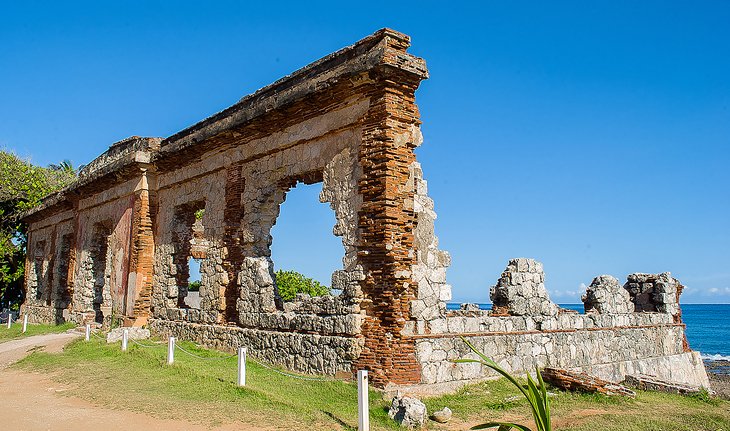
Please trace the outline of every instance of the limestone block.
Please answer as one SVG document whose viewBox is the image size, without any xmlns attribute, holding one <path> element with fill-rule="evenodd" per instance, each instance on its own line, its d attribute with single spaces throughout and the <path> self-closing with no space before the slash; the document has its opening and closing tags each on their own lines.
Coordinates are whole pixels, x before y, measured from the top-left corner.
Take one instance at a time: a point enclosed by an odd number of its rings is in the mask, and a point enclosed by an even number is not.
<svg viewBox="0 0 730 431">
<path fill-rule="evenodd" d="M 425 404 L 415 397 L 400 396 L 400 394 L 393 399 L 389 412 L 389 417 L 399 423 L 402 427 L 410 429 L 420 429 L 424 426 L 427 415 L 427 410 Z"/>
</svg>

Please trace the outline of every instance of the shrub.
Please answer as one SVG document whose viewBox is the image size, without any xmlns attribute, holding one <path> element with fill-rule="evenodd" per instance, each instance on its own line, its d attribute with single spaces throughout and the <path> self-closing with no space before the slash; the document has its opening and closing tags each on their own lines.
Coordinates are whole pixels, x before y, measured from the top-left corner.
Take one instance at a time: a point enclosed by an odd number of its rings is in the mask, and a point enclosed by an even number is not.
<svg viewBox="0 0 730 431">
<path fill-rule="evenodd" d="M 201 281 L 193 281 L 188 283 L 188 291 L 199 291 L 201 286 Z"/>
<path fill-rule="evenodd" d="M 330 289 L 317 281 L 295 271 L 286 271 L 280 270 L 275 273 L 276 279 L 276 283 L 280 297 L 285 301 L 292 301 L 298 293 L 305 293 L 311 296 L 321 296 L 330 294 Z"/>
<path fill-rule="evenodd" d="M 479 363 L 492 369 L 504 377 L 518 389 L 528 402 L 538 431 L 552 431 L 551 418 L 551 409 L 545 384 L 540 373 L 539 369 L 536 369 L 537 379 L 537 383 L 528 373 L 527 378 L 527 388 L 523 388 L 513 375 L 510 374 L 496 363 L 477 349 L 463 337 L 460 337 L 474 353 L 476 353 L 479 359 L 461 359 L 454 361 L 458 363 Z M 525 425 L 503 422 L 490 422 L 472 427 L 473 430 L 481 429 L 498 428 L 498 431 L 509 431 L 513 429 L 517 429 L 521 431 L 533 431 Z"/>
</svg>

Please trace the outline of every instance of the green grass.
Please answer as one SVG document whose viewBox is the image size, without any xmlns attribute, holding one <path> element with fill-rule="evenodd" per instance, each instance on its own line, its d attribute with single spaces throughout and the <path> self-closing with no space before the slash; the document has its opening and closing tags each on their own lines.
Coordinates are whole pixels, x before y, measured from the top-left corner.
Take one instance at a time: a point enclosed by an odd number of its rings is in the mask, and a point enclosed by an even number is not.
<svg viewBox="0 0 730 431">
<path fill-rule="evenodd" d="M 12 323 L 10 330 L 8 329 L 6 324 L 0 325 L 0 342 L 37 335 L 52 333 L 59 333 L 64 332 L 74 327 L 73 324 L 54 325 L 40 324 L 28 324 L 26 333 L 22 334 L 22 321 Z"/>
<path fill-rule="evenodd" d="M 306 381 L 283 376 L 249 361 L 247 365 L 247 386 L 241 389 L 235 385 L 237 357 L 220 360 L 200 360 L 176 350 L 174 366 L 166 366 L 166 344 L 144 349 L 131 342 L 127 353 L 121 352 L 119 343 L 109 344 L 93 337 L 89 343 L 80 340 L 73 342 L 60 354 L 35 352 L 14 366 L 22 368 L 54 373 L 54 378 L 75 388 L 70 393 L 114 408 L 139 410 L 162 418 L 180 418 L 211 425 L 237 421 L 252 423 L 263 421 L 269 424 L 297 424 L 324 429 L 357 429 L 357 393 L 355 383 L 334 380 L 320 381 Z M 396 429 L 387 417 L 386 403 L 375 390 L 371 394 L 372 421 L 377 429 Z M 197 348 L 191 343 L 181 342 L 181 346 L 192 353 L 209 358 L 218 358 L 228 356 L 218 352 Z"/>
<path fill-rule="evenodd" d="M 283 376 L 251 362 L 247 364 L 247 387 L 235 387 L 236 357 L 219 360 L 201 360 L 177 351 L 174 366 L 165 365 L 166 345 L 162 344 L 152 348 L 141 348 L 131 343 L 129 352 L 121 353 L 119 343 L 111 344 L 92 338 L 92 342 L 74 341 L 60 354 L 34 353 L 14 366 L 24 369 L 52 373 L 52 378 L 72 387 L 65 394 L 90 400 L 106 407 L 143 411 L 156 417 L 185 419 L 209 425 L 234 422 L 261 423 L 286 429 L 350 430 L 357 428 L 357 397 L 355 383 L 338 381 L 306 381 Z M 641 391 L 635 400 L 555 391 L 551 399 L 555 430 L 604 431 L 730 431 L 730 402 L 701 396 L 687 397 Z M 512 420 L 530 424 L 531 413 L 524 399 L 507 401 L 518 392 L 503 379 L 467 386 L 454 394 L 424 399 L 430 413 L 447 405 L 455 413 L 452 422 L 444 425 L 429 421 L 427 428 L 433 430 L 467 429 L 473 425 L 493 420 Z M 375 430 L 399 429 L 387 418 L 387 403 L 378 391 L 370 391 L 371 427 Z M 196 348 L 192 343 L 181 343 L 182 347 L 203 357 L 218 358 L 228 356 L 218 352 Z"/>
</svg>

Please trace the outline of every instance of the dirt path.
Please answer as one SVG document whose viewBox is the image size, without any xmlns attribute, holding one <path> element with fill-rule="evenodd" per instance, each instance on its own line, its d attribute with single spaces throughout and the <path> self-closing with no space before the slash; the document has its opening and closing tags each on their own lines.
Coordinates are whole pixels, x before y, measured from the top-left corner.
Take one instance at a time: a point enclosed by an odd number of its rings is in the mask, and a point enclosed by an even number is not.
<svg viewBox="0 0 730 431">
<path fill-rule="evenodd" d="M 23 358 L 32 350 L 41 347 L 48 352 L 60 352 L 66 344 L 79 335 L 73 334 L 50 334 L 30 337 L 11 341 L 0 344 L 0 412 L 2 412 L 2 429 L 25 430 L 31 431 L 95 429 L 114 431 L 145 430 L 155 431 L 170 430 L 217 430 L 221 431 L 236 430 L 248 431 L 266 429 L 259 426 L 248 426 L 238 423 L 212 428 L 190 422 L 155 418 L 148 415 L 128 411 L 103 408 L 77 398 L 62 396 L 68 387 L 54 382 L 45 374 L 24 372 L 7 368 L 9 364 Z"/>
<path fill-rule="evenodd" d="M 27 356 L 31 350 L 41 347 L 46 351 L 54 353 L 62 350 L 65 345 L 80 335 L 72 333 L 61 333 L 59 334 L 52 334 L 40 335 L 8 341 L 0 344 L 0 369 L 4 369 L 11 364 Z"/>
</svg>

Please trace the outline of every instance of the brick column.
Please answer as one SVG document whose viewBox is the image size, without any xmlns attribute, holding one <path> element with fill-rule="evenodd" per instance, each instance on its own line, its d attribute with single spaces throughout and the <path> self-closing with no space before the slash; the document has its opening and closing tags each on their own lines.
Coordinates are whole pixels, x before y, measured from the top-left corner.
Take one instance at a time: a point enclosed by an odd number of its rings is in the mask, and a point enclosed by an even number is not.
<svg viewBox="0 0 730 431">
<path fill-rule="evenodd" d="M 149 185 L 156 182 L 154 172 L 148 172 L 148 168 L 143 168 L 140 181 L 135 191 L 134 208 L 131 233 L 132 237 L 129 276 L 127 287 L 127 302 L 125 311 L 129 318 L 134 318 L 129 324 L 136 326 L 144 325 L 150 316 L 150 312 L 153 278 L 154 246 L 153 226 L 154 208 L 154 188 Z"/>
<path fill-rule="evenodd" d="M 420 383 L 420 366 L 415 355 L 415 344 L 401 336 L 404 325 L 410 318 L 410 302 L 415 298 L 416 286 L 411 279 L 411 268 L 415 264 L 414 235 L 416 216 L 413 210 L 414 187 L 409 182 L 409 167 L 416 161 L 414 151 L 420 137 L 418 109 L 415 104 L 414 93 L 424 76 L 410 73 L 385 64 L 370 72 L 373 84 L 369 84 L 370 108 L 364 119 L 359 157 L 363 172 L 358 186 L 364 200 L 359 215 L 360 245 L 357 257 L 367 276 L 362 283 L 363 300 L 360 304 L 366 315 L 362 328 L 364 347 L 361 355 L 355 364 L 355 369 L 369 369 L 372 382 L 380 387 L 389 383 L 402 384 Z M 408 40 L 387 38 L 388 48 L 402 52 L 408 45 Z"/>
</svg>

